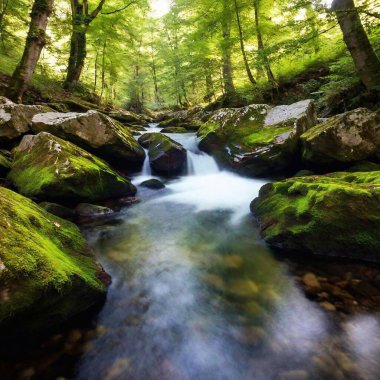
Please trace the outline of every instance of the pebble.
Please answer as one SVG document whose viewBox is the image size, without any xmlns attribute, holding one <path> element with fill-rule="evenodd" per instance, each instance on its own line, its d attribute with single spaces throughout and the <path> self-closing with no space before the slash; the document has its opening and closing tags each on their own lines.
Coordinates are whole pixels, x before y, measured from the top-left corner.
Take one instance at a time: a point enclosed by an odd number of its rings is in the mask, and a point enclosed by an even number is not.
<svg viewBox="0 0 380 380">
<path fill-rule="evenodd" d="M 287 371 L 281 372 L 279 374 L 279 379 L 282 380 L 303 380 L 308 379 L 308 375 L 307 371 L 303 370 L 289 370 L 291 371 Z"/>
<path fill-rule="evenodd" d="M 326 301 L 325 302 L 321 302 L 320 305 L 325 309 L 329 311 L 336 311 L 336 307 L 331 303 Z"/>
<path fill-rule="evenodd" d="M 320 289 L 320 283 L 318 280 L 318 279 L 314 273 L 308 272 L 310 273 L 306 273 L 303 277 L 303 282 L 307 287 L 316 289 Z"/>
<path fill-rule="evenodd" d="M 67 340 L 70 343 L 76 343 L 80 341 L 82 339 L 83 335 L 81 331 L 82 330 L 76 329 L 72 330 L 71 330 L 68 335 Z"/>
</svg>

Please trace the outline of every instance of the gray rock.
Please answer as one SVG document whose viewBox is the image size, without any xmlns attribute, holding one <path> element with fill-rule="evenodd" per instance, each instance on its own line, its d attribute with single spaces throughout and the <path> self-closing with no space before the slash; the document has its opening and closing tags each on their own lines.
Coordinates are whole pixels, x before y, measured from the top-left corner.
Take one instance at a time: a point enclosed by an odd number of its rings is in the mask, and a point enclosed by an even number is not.
<svg viewBox="0 0 380 380">
<path fill-rule="evenodd" d="M 145 181 L 140 184 L 140 186 L 145 187 L 147 188 L 156 190 L 165 188 L 165 186 L 160 180 L 156 179 L 151 179 L 146 181 Z"/>
<path fill-rule="evenodd" d="M 115 213 L 112 209 L 105 207 L 100 206 L 86 203 L 81 203 L 76 207 L 75 211 L 78 216 L 83 217 L 100 217 L 109 215 Z"/>
</svg>

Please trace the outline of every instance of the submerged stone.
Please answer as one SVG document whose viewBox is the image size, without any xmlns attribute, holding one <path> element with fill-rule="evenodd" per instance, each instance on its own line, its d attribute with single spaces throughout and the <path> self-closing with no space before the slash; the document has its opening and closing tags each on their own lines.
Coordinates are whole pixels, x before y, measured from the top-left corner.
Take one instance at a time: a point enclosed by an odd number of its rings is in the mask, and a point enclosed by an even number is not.
<svg viewBox="0 0 380 380">
<path fill-rule="evenodd" d="M 32 122 L 32 128 L 35 133 L 44 132 L 48 132 L 56 136 L 71 142 L 115 164 L 120 167 L 122 166 L 126 169 L 133 168 L 142 164 L 145 158 L 145 152 L 134 138 L 129 129 L 107 116 L 96 111 L 89 111 L 86 113 L 62 113 L 52 112 L 34 115 Z"/>
<path fill-rule="evenodd" d="M 250 175 L 269 176 L 287 173 L 295 170 L 299 166 L 300 156 L 299 136 L 317 123 L 317 119 L 313 101 L 306 100 L 287 106 L 278 106 L 273 108 L 264 104 L 256 104 L 237 109 L 227 108 L 216 111 L 206 123 L 197 131 L 200 139 L 200 148 L 214 155 L 221 164 L 229 167 L 241 173 Z"/>
<path fill-rule="evenodd" d="M 151 189 L 157 190 L 160 189 L 164 189 L 165 187 L 165 186 L 160 180 L 156 179 L 151 179 L 146 181 L 145 181 L 140 184 L 140 186 L 145 187 Z"/>
<path fill-rule="evenodd" d="M 88 309 L 104 299 L 108 277 L 94 258 L 91 250 L 75 225 L 49 213 L 28 199 L 7 189 L 0 188 L 0 333 L 1 339 L 27 334 L 37 334 L 41 331 L 47 330 Z"/>
<path fill-rule="evenodd" d="M 373 261 L 380 261 L 380 210 L 378 206 L 380 201 L 380 171 L 375 172 L 361 172 L 351 173 L 343 172 L 322 176 L 314 176 L 294 178 L 265 185 L 260 191 L 259 196 L 251 203 L 251 209 L 259 221 L 262 236 L 271 246 L 284 249 L 293 252 L 300 252 L 328 256 L 334 256 Z"/>
<path fill-rule="evenodd" d="M 24 137 L 19 146 L 15 149 L 14 161 L 8 177 L 22 194 L 32 198 L 49 201 L 68 202 L 95 201 L 135 194 L 136 188 L 129 182 L 118 174 L 103 161 L 78 147 L 70 143 L 45 132 L 41 132 L 37 135 L 28 135 Z"/>
</svg>

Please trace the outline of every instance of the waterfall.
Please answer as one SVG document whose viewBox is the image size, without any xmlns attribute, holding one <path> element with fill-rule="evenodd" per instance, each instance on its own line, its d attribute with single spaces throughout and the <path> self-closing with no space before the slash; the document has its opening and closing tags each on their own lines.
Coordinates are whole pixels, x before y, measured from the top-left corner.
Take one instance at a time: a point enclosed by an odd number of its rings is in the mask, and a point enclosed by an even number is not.
<svg viewBox="0 0 380 380">
<path fill-rule="evenodd" d="M 146 149 L 144 149 L 146 154 L 146 157 L 143 165 L 142 174 L 144 176 L 151 176 L 152 174 L 151 168 L 150 165 L 148 150 Z"/>
<path fill-rule="evenodd" d="M 210 156 L 203 152 L 196 153 L 189 151 L 187 153 L 187 175 L 198 175 L 215 174 L 220 172 L 218 167 L 214 158 Z"/>
</svg>

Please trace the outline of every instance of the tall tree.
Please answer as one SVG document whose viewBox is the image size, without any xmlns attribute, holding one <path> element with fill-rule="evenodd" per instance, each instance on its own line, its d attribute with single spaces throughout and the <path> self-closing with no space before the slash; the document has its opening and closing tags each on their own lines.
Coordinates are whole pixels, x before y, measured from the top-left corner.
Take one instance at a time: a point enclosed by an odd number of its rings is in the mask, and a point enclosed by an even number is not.
<svg viewBox="0 0 380 380">
<path fill-rule="evenodd" d="M 231 59 L 232 51 L 231 28 L 232 16 L 232 12 L 229 0 L 222 0 L 222 14 L 221 18 L 222 36 L 222 42 L 221 46 L 222 54 L 222 64 L 223 82 L 225 95 L 228 97 L 235 95 L 236 92 L 233 80 L 233 74 L 232 57 Z"/>
<path fill-rule="evenodd" d="M 42 50 L 46 44 L 46 30 L 49 18 L 53 9 L 54 0 L 35 0 L 31 12 L 31 20 L 24 50 L 21 60 L 13 73 L 7 93 L 7 96 L 13 101 L 21 103 L 24 94 L 30 82 L 41 54 Z"/>
<path fill-rule="evenodd" d="M 106 0 L 101 0 L 95 9 L 91 13 L 89 10 L 88 0 L 71 0 L 72 20 L 72 33 L 70 43 L 70 53 L 66 79 L 64 85 L 67 89 L 71 87 L 79 81 L 84 65 L 87 53 L 87 33 L 91 23 L 100 13 L 104 5 Z"/>
<path fill-rule="evenodd" d="M 254 13 L 256 32 L 258 52 L 259 59 L 264 67 L 267 77 L 269 81 L 273 87 L 277 87 L 277 83 L 274 76 L 269 60 L 267 53 L 266 53 L 262 34 L 260 20 L 260 0 L 253 0 L 254 9 Z"/>
<path fill-rule="evenodd" d="M 250 68 L 245 49 L 243 33 L 242 26 L 241 24 L 239 10 L 237 0 L 234 0 L 235 10 L 237 21 L 239 33 L 239 37 L 241 50 L 244 63 L 247 74 L 248 77 L 251 83 L 251 84 L 255 85 L 256 81 L 254 77 Z"/>
<path fill-rule="evenodd" d="M 361 80 L 368 90 L 372 90 L 375 89 L 380 90 L 380 61 L 373 48 L 369 40 L 366 32 L 362 24 L 357 8 L 356 8 L 353 0 L 334 0 L 331 8 L 335 11 L 343 36 L 345 42 L 354 62 L 356 69 Z"/>
</svg>

